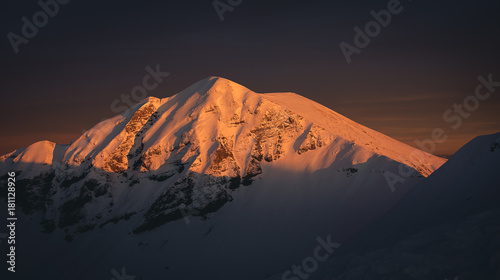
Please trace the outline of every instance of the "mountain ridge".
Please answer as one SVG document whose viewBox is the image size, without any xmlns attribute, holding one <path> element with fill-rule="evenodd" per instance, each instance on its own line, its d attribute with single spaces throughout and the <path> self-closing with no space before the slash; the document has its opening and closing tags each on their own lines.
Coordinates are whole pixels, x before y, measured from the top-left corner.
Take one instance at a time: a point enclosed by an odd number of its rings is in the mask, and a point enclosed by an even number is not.
<svg viewBox="0 0 500 280">
<path fill-rule="evenodd" d="M 303 113 L 298 115 L 304 119 L 303 115 L 311 114 L 314 110 L 318 111 L 311 121 L 315 124 L 320 123 L 320 128 L 327 129 L 341 137 L 352 142 L 370 147 L 370 138 L 377 138 L 370 135 L 364 139 L 352 139 L 353 132 L 359 135 L 368 132 L 382 138 L 392 146 L 397 143 L 398 148 L 404 151 L 396 155 L 388 155 L 395 160 L 404 160 L 409 151 L 416 149 L 356 123 L 337 113 L 315 102 L 296 94 L 287 92 L 277 93 L 258 94 L 240 85 L 223 78 L 211 76 L 192 85 L 174 96 L 165 98 L 148 97 L 122 114 L 104 121 L 98 124 L 68 146 L 69 151 L 72 147 L 76 150 L 65 154 L 64 161 L 79 164 L 82 159 L 75 155 L 90 153 L 85 145 L 78 146 L 75 142 L 85 143 L 81 138 L 98 138 L 99 133 L 105 134 L 109 131 L 102 131 L 110 128 L 105 125 L 112 123 L 115 127 L 118 123 L 122 123 L 134 113 L 143 108 L 146 112 L 153 107 L 156 112 L 149 112 L 145 117 L 150 117 L 155 113 L 162 113 L 162 107 L 172 101 L 177 102 L 187 102 L 195 96 L 199 97 L 195 105 L 208 106 L 208 110 L 215 110 L 224 98 L 232 101 L 255 102 L 263 102 L 267 100 L 282 107 L 286 110 L 290 107 L 294 110 Z M 343 128 L 351 125 L 359 131 L 342 131 L 331 127 L 339 124 L 346 124 Z M 107 156 L 118 147 L 116 142 L 107 144 L 112 151 L 101 155 Z M 431 163 L 431 168 L 435 169 L 445 161 L 441 161 L 437 164 Z M 146 142 L 154 137 L 150 133 L 144 137 Z M 425 170 L 419 170 L 425 177 L 430 174 Z M 156 146 L 163 139 L 159 139 L 150 146 Z M 295 103 L 287 100 L 289 96 L 293 96 Z M 196 116 L 199 120 L 204 112 Z M 335 119 L 337 123 L 331 123 L 330 119 Z M 114 135 L 122 139 L 125 135 Z M 252 98 L 242 99 L 250 94 Z M 376 152 L 379 147 L 375 147 L 372 151 Z M 94 151 L 90 156 L 97 157 Z M 314 109 L 304 110 L 307 106 Z M 307 115 L 305 119 L 312 119 Z M 92 139 L 96 142 L 101 139 Z M 423 153 L 429 158 L 429 154 Z M 12 155 L 15 151 L 7 155 Z"/>
<path fill-rule="evenodd" d="M 276 272 L 276 267 L 284 269 L 307 252 L 310 244 L 318 236 L 335 235 L 335 242 L 341 242 L 388 210 L 415 185 L 446 161 L 422 151 L 422 161 L 408 155 L 418 150 L 354 122 L 315 102 L 291 93 L 259 94 L 228 80 L 220 78 L 207 78 L 192 85 L 174 96 L 161 99 L 152 97 L 145 99 L 121 114 L 101 122 L 67 146 L 42 141 L 0 157 L 0 172 L 16 171 L 19 208 L 23 210 L 21 228 L 32 236 L 28 246 L 38 252 L 47 252 L 49 244 L 80 253 L 65 259 L 59 259 L 59 265 L 74 265 L 88 259 L 104 258 L 125 261 L 120 248 L 129 248 L 135 254 L 161 254 L 171 264 L 169 272 L 140 269 L 143 276 L 153 279 L 156 272 L 178 279 L 205 277 L 204 270 L 192 271 L 181 256 L 186 256 L 186 246 L 191 246 L 196 255 L 189 255 L 212 276 L 232 280 L 245 265 L 230 248 L 241 248 L 249 263 L 260 265 L 263 270 L 253 271 L 241 279 L 255 279 Z M 403 166 L 415 171 L 400 186 L 396 192 L 392 192 L 384 176 L 385 172 L 398 173 Z M 93 263 L 95 269 L 90 270 L 80 265 L 79 278 L 90 279 L 110 271 L 105 264 Z M 43 263 L 46 256 L 24 252 L 35 263 Z M 70 277 L 48 268 L 51 279 L 62 279 Z M 98 248 L 109 248 L 105 252 L 81 246 L 90 241 Z M 229 263 L 227 271 L 213 270 L 221 262 Z M 271 267 L 266 258 L 280 259 Z M 155 261 L 161 270 L 163 257 Z M 211 257 L 214 251 L 221 252 L 218 258 Z M 166 238 L 170 241 L 166 244 L 156 244 Z M 267 236 L 264 243 L 256 236 Z M 116 240 L 115 235 L 126 237 Z"/>
<path fill-rule="evenodd" d="M 308 174 L 322 170 L 335 170 L 344 172 L 349 176 L 361 168 L 370 173 L 383 173 L 388 169 L 394 172 L 403 165 L 415 170 L 414 176 L 428 176 L 446 160 L 422 152 L 425 161 L 407 156 L 418 150 L 356 123 L 313 101 L 292 93 L 277 93 L 259 94 L 229 80 L 217 77 L 209 77 L 194 84 L 176 95 L 163 99 L 148 97 L 120 115 L 102 121 L 69 145 L 61 146 L 44 140 L 0 158 L 0 169 L 22 169 L 21 179 L 30 179 L 45 173 L 51 175 L 52 192 L 69 192 L 66 196 L 75 197 L 65 203 L 80 205 L 78 211 L 85 213 L 91 200 L 90 194 L 75 196 L 83 186 L 101 184 L 108 196 L 107 200 L 99 196 L 93 199 L 108 201 L 99 203 L 101 211 L 112 211 L 113 207 L 104 205 L 117 203 L 112 197 L 120 197 L 122 192 L 131 192 L 115 185 L 127 184 L 131 187 L 147 180 L 161 184 L 160 188 L 150 188 L 153 199 L 146 203 L 144 198 L 136 203 L 133 212 L 140 213 L 144 203 L 151 205 L 145 213 L 145 220 L 134 232 L 150 229 L 169 221 L 182 218 L 180 207 L 193 208 L 203 215 L 217 210 L 232 199 L 230 193 L 237 188 L 250 185 L 263 171 L 263 166 L 272 165 L 289 172 L 304 172 Z M 72 191 L 58 188 L 57 184 L 69 186 Z M 33 168 L 33 164 L 40 164 L 40 169 Z M 36 199 L 50 201 L 49 197 Z"/>
</svg>

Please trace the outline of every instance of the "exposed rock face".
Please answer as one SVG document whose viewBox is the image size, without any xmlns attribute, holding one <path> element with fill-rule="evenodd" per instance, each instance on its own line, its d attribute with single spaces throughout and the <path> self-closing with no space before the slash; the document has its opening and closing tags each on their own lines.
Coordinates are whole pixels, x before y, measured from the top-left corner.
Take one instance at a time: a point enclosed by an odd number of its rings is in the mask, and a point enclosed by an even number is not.
<svg viewBox="0 0 500 280">
<path fill-rule="evenodd" d="M 83 135 L 69 146 L 63 146 L 48 142 L 40 142 L 0 158 L 0 170 L 21 170 L 19 188 L 26 200 L 19 202 L 26 213 L 42 212 L 41 230 L 52 231 L 57 227 L 63 229 L 70 240 L 77 234 L 91 230 L 101 230 L 118 221 L 136 216 L 142 217 L 133 232 L 138 233 L 156 228 L 170 221 L 181 219 L 186 215 L 206 217 L 232 200 L 234 191 L 243 186 L 247 187 L 264 172 L 266 166 L 281 166 L 286 169 L 318 171 L 335 165 L 337 170 L 343 169 L 351 177 L 361 172 L 352 165 L 366 163 L 369 159 L 382 157 L 389 162 L 399 161 L 426 176 L 445 161 L 425 153 L 427 162 L 415 162 L 404 157 L 414 149 L 353 122 L 309 100 L 286 94 L 257 94 L 242 86 L 221 78 L 210 78 L 199 82 L 171 98 L 161 99 L 150 97 L 120 115 L 100 123 Z M 297 108 L 310 108 L 312 111 L 302 112 Z"/>
<path fill-rule="evenodd" d="M 141 138 L 146 130 L 154 123 L 157 118 L 156 112 L 157 108 L 154 103 L 148 102 L 135 112 L 133 116 L 125 127 L 125 138 L 115 150 L 111 154 L 102 169 L 109 172 L 117 172 L 115 173 L 125 172 L 128 168 L 128 160 L 142 151 L 141 147 L 134 147 L 141 142 Z M 131 148 L 135 148 L 134 152 Z"/>
</svg>

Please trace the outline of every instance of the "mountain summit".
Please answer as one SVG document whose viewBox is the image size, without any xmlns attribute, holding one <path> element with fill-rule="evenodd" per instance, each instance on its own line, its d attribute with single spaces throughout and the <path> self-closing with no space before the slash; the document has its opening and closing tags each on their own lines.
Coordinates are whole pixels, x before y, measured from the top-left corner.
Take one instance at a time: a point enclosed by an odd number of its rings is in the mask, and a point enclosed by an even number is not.
<svg viewBox="0 0 500 280">
<path fill-rule="evenodd" d="M 319 234 L 334 234 L 339 242 L 384 213 L 402 197 L 409 189 L 444 163 L 444 159 L 422 152 L 421 158 L 409 157 L 416 149 L 361 125 L 315 102 L 294 93 L 257 93 L 224 78 L 209 77 L 168 98 L 147 98 L 123 113 L 98 124 L 68 146 L 43 141 L 0 157 L 0 172 L 18 171 L 19 202 L 25 214 L 39 221 L 36 226 L 30 223 L 25 226 L 40 234 L 38 241 L 48 237 L 46 233 L 59 233 L 67 239 L 60 246 L 77 246 L 91 240 L 110 248 L 105 254 L 110 258 L 118 258 L 121 246 L 132 246 L 131 250 L 158 251 L 157 243 L 166 238 L 173 241 L 159 249 L 172 268 L 166 275 L 183 275 L 188 264 L 183 262 L 184 245 L 197 250 L 196 260 L 214 277 L 229 277 L 245 264 L 236 263 L 231 248 L 237 247 L 249 251 L 246 261 L 263 268 L 247 275 L 249 279 L 271 272 L 262 255 L 279 258 L 278 264 L 284 268 L 302 255 Z M 402 166 L 416 172 L 401 184 L 401 191 L 391 192 L 383 174 L 387 172 L 398 173 Z M 223 272 L 209 269 L 216 262 L 228 262 L 232 267 Z M 91 271 L 81 268 L 81 277 L 94 277 L 93 272 L 110 269 L 103 266 Z M 131 233 L 130 238 L 114 240 L 111 235 Z M 146 248 L 137 248 L 136 240 L 148 239 Z M 79 255 L 61 261 L 67 264 L 80 261 Z M 82 248 L 82 256 L 95 257 L 93 252 Z M 208 274 L 191 271 L 189 276 L 196 277 Z M 144 276 L 153 276 L 154 271 L 143 271 Z M 212 258 L 213 251 L 220 251 L 219 258 Z M 266 236 L 264 242 L 252 236 Z M 37 248 L 45 246 L 42 242 L 32 245 Z M 193 236 L 205 236 L 199 240 Z"/>
<path fill-rule="evenodd" d="M 144 172 L 161 173 L 163 168 L 168 168 L 167 158 L 171 156 L 173 151 L 189 144 L 192 149 L 179 158 L 184 164 L 192 164 L 185 155 L 194 156 L 191 160 L 196 162 L 195 166 L 190 166 L 194 172 L 205 173 L 211 162 L 212 152 L 218 154 L 225 148 L 237 148 L 233 156 L 241 175 L 245 175 L 250 161 L 249 154 L 260 161 L 263 157 L 268 163 L 285 155 L 300 154 L 333 144 L 338 148 L 347 145 L 352 147 L 348 150 L 343 149 L 348 155 L 333 152 L 335 161 L 349 156 L 354 164 L 364 162 L 375 156 L 384 156 L 390 159 L 401 162 L 417 170 L 422 176 L 427 176 L 444 163 L 443 159 L 426 154 L 426 160 L 420 162 L 410 160 L 408 156 L 415 149 L 354 122 L 315 102 L 293 93 L 276 93 L 258 94 L 238 84 L 223 78 L 210 77 L 196 83 L 174 96 L 162 99 L 149 97 L 120 115 L 102 122 L 88 131 L 69 146 L 59 146 L 46 141 L 37 143 L 26 149 L 17 150 L 7 156 L 11 158 L 15 155 L 14 163 L 61 163 L 72 166 L 92 165 L 97 168 L 111 172 L 139 171 Z M 326 167 L 317 162 L 309 168 L 318 169 Z M 228 171 L 225 175 L 237 175 Z M 54 158 L 55 153 L 63 158 Z"/>
</svg>

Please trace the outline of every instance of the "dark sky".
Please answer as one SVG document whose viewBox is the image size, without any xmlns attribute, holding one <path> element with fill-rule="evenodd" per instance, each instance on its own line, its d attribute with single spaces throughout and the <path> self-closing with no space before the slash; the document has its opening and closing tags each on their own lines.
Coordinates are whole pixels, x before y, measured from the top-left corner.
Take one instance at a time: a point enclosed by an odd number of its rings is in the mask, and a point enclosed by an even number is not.
<svg viewBox="0 0 500 280">
<path fill-rule="evenodd" d="M 111 108 L 111 102 L 140 84 L 147 73 L 144 67 L 160 65 L 160 70 L 171 74 L 147 95 L 159 97 L 171 96 L 195 82 L 209 76 L 220 76 L 230 79 L 258 92 L 292 91 L 314 100 L 360 123 L 414 146 L 414 140 L 428 139 L 435 128 L 442 128 L 449 139 L 437 145 L 436 154 L 450 154 L 475 136 L 500 131 L 500 87 L 477 106 L 456 130 L 450 127 L 457 122 L 444 121 L 442 114 L 475 93 L 479 75 L 487 78 L 491 73 L 493 81 L 500 81 L 500 8 L 499 0 L 459 1 L 401 1 L 402 12 L 392 15 L 390 23 L 380 31 L 360 53 L 352 55 L 350 65 L 346 60 L 339 46 L 342 41 L 353 45 L 356 25 L 362 29 L 373 19 L 369 11 L 387 9 L 389 1 L 273 1 L 245 0 L 224 15 L 224 22 L 220 20 L 212 1 L 87 1 L 73 0 L 59 7 L 59 11 L 25 44 L 20 44 L 17 55 L 9 40 L 9 31 L 22 36 L 23 16 L 32 22 L 34 14 L 42 9 L 36 1 L 6 0 L 1 13 L 1 70 L 0 91 L 2 95 L 0 155 L 44 139 L 67 144 L 102 119 L 116 115 Z"/>
</svg>

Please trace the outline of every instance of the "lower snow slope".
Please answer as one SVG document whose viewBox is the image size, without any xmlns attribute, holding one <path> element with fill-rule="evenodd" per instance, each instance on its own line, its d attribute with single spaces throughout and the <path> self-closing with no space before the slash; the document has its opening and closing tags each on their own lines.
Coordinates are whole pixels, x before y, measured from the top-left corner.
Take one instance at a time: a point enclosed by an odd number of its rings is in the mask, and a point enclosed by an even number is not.
<svg viewBox="0 0 500 280">
<path fill-rule="evenodd" d="M 500 209 L 499 205 L 500 195 L 500 133 L 475 138 L 463 147 L 439 169 L 425 180 L 417 185 L 402 198 L 388 213 L 347 241 L 336 257 L 329 261 L 313 279 L 333 278 L 340 279 L 500 279 Z"/>
</svg>

